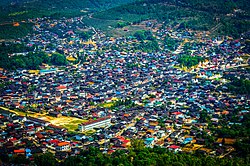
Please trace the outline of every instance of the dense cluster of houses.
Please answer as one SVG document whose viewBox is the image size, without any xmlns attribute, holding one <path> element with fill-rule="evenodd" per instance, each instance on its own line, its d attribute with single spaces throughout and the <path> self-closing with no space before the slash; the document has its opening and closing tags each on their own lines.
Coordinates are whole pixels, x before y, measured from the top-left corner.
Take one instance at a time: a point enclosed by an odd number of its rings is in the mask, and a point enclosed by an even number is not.
<svg viewBox="0 0 250 166">
<path fill-rule="evenodd" d="M 5 85 L 1 90 L 0 99 L 1 106 L 24 111 L 42 112 L 46 111 L 48 115 L 59 118 L 63 116 L 71 116 L 90 121 L 79 125 L 78 132 L 73 134 L 62 128 L 37 118 L 18 116 L 2 110 L 0 112 L 0 154 L 12 155 L 21 153 L 29 157 L 34 154 L 49 151 L 54 152 L 58 159 L 62 159 L 70 155 L 78 155 L 80 150 L 93 146 L 100 148 L 106 152 L 112 152 L 117 149 L 125 148 L 130 145 L 130 139 L 143 139 L 146 147 L 161 146 L 174 151 L 194 151 L 194 149 L 200 149 L 210 154 L 216 150 L 205 148 L 206 139 L 198 136 L 204 130 L 209 136 L 210 132 L 207 128 L 207 123 L 202 122 L 201 114 L 204 110 L 211 118 L 211 123 L 217 127 L 223 116 L 232 116 L 235 109 L 242 108 L 239 113 L 240 117 L 249 112 L 250 106 L 250 100 L 248 95 L 241 95 L 235 96 L 220 89 L 226 81 L 222 76 L 229 73 L 237 77 L 249 78 L 249 73 L 244 70 L 231 71 L 230 69 L 243 63 L 241 56 L 242 40 L 216 38 L 212 39 L 205 34 L 200 34 L 171 28 L 157 29 L 155 34 L 158 40 L 163 40 L 165 36 L 170 36 L 180 42 L 180 45 L 174 52 L 169 51 L 167 47 L 161 42 L 162 51 L 147 53 L 133 50 L 134 45 L 139 42 L 135 39 L 129 37 L 114 38 L 106 37 L 102 32 L 94 30 L 96 34 L 93 38 L 94 41 L 84 42 L 79 35 L 75 32 L 87 27 L 81 22 L 81 18 L 54 20 L 45 18 L 33 20 L 36 24 L 34 28 L 35 33 L 17 41 L 31 46 L 36 45 L 37 50 L 49 53 L 60 51 L 66 56 L 71 56 L 77 58 L 84 55 L 82 62 L 76 65 L 70 64 L 64 67 L 42 65 L 40 71 L 27 70 L 7 71 L 1 68 L 0 73 L 1 82 Z M 178 68 L 177 56 L 188 53 L 194 56 L 203 56 L 206 60 L 188 72 Z M 228 145 L 234 144 L 235 140 L 227 138 L 220 138 L 216 143 Z M 80 132 L 95 128 L 95 133 L 90 136 Z M 193 41 L 186 43 L 181 43 L 186 40 Z M 116 51 L 110 48 L 121 48 Z M 102 50 L 101 54 L 96 50 Z M 226 151 L 221 149 L 220 153 Z M 107 107 L 103 106 L 111 104 Z"/>
</svg>

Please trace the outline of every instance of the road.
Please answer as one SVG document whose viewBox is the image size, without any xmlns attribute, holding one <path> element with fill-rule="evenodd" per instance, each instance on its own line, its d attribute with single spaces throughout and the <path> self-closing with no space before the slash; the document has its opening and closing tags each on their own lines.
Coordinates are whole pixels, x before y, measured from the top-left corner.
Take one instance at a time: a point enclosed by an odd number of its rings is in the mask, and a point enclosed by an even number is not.
<svg viewBox="0 0 250 166">
<path fill-rule="evenodd" d="M 228 152 L 219 156 L 219 158 L 223 158 L 227 155 L 236 150 L 233 148 L 231 148 Z"/>
<path fill-rule="evenodd" d="M 122 133 L 131 127 L 135 126 L 136 122 L 136 119 L 140 118 L 138 117 L 140 116 L 136 116 L 132 121 L 133 122 L 129 124 L 123 129 L 116 134 L 116 136 L 121 136 Z M 144 115 L 145 114 L 142 114 L 142 118 Z"/>
</svg>

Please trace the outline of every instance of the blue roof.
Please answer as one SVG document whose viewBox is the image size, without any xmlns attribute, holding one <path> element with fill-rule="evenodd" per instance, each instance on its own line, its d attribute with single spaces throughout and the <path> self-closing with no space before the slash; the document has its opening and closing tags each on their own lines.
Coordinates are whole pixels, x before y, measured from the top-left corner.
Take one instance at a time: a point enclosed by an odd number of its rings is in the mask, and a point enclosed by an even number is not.
<svg viewBox="0 0 250 166">
<path fill-rule="evenodd" d="M 144 142 L 144 143 L 148 145 L 152 143 L 154 139 L 155 138 L 146 138 Z"/>
<path fill-rule="evenodd" d="M 31 150 L 27 148 L 26 150 L 25 148 L 26 153 L 30 153 L 31 151 Z"/>
<path fill-rule="evenodd" d="M 51 68 L 53 69 L 48 69 L 40 70 L 40 73 L 44 73 L 49 72 L 56 71 L 56 69 Z"/>
<path fill-rule="evenodd" d="M 146 138 L 145 141 L 153 141 L 155 139 L 153 138 Z"/>
<path fill-rule="evenodd" d="M 194 139 L 190 137 L 188 138 L 187 138 L 183 141 L 192 141 Z"/>
</svg>

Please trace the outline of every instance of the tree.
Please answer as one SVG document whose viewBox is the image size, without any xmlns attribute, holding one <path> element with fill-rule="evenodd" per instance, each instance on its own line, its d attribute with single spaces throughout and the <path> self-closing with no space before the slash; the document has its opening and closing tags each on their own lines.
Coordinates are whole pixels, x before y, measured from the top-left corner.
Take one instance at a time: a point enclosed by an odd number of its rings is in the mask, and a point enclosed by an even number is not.
<svg viewBox="0 0 250 166">
<path fill-rule="evenodd" d="M 146 39 L 146 37 L 144 33 L 144 31 L 140 30 L 142 31 L 136 31 L 134 35 L 137 39 L 138 40 L 140 40 L 141 41 Z"/>
<path fill-rule="evenodd" d="M 144 149 L 144 141 L 142 140 L 137 139 L 133 139 L 132 141 L 131 139 L 131 148 L 135 151 L 140 151 Z"/>
<path fill-rule="evenodd" d="M 55 159 L 53 154 L 51 153 L 44 153 L 46 154 L 38 155 L 34 155 L 34 161 L 37 166 L 55 166 L 57 162 L 56 163 L 56 159 Z"/>
<path fill-rule="evenodd" d="M 18 164 L 19 165 L 24 164 L 28 164 L 31 162 L 27 159 L 26 158 L 24 155 L 14 155 L 11 160 L 11 163 Z"/>
<path fill-rule="evenodd" d="M 83 164 L 84 162 L 84 158 L 83 158 L 79 156 L 72 156 L 74 157 L 71 156 L 69 157 L 64 161 L 63 165 L 68 166 L 81 166 L 85 165 Z"/>
<path fill-rule="evenodd" d="M 53 53 L 55 54 L 52 54 L 51 60 L 52 64 L 61 66 L 62 65 L 66 65 L 67 63 L 66 57 L 64 55 L 57 53 Z"/>
</svg>

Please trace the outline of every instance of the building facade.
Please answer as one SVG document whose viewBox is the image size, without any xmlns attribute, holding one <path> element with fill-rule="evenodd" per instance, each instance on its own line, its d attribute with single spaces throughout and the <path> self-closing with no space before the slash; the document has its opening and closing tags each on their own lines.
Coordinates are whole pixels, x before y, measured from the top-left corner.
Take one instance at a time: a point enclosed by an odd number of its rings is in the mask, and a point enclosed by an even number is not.
<svg viewBox="0 0 250 166">
<path fill-rule="evenodd" d="M 70 151 L 71 149 L 70 143 L 68 142 L 62 142 L 58 143 L 58 145 L 56 146 L 56 150 L 59 151 Z"/>
<path fill-rule="evenodd" d="M 103 127 L 111 125 L 111 117 L 107 116 L 108 117 L 103 117 L 95 120 L 91 120 L 87 122 L 80 124 L 79 123 L 78 129 L 82 132 L 88 130 L 90 130 L 96 128 Z"/>
</svg>

